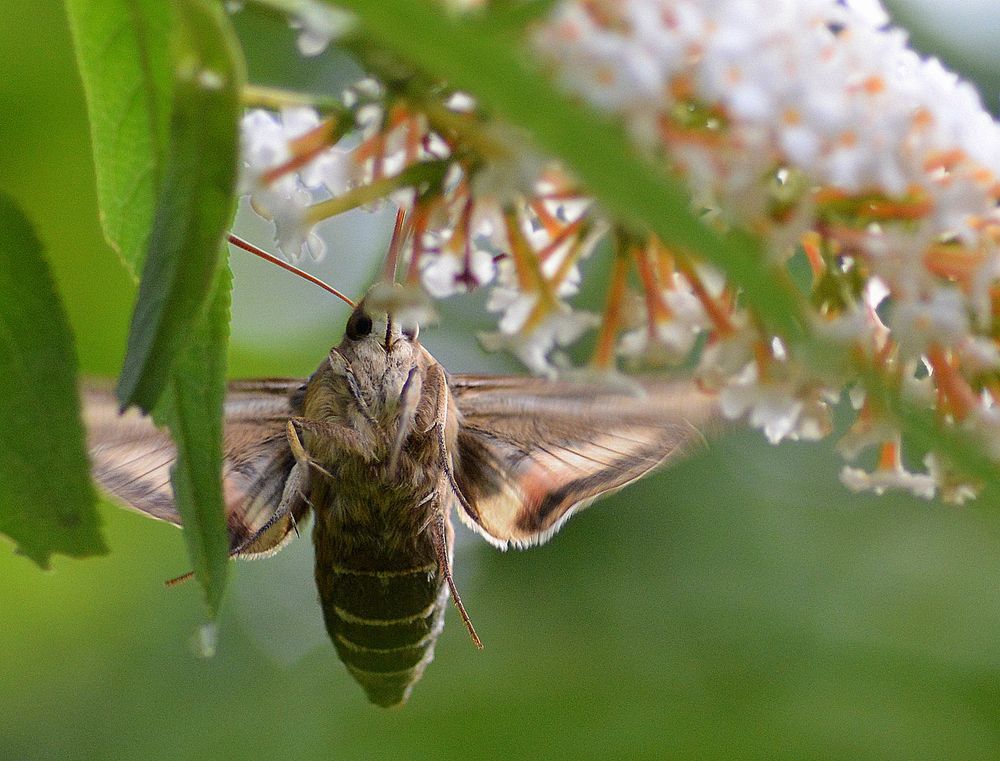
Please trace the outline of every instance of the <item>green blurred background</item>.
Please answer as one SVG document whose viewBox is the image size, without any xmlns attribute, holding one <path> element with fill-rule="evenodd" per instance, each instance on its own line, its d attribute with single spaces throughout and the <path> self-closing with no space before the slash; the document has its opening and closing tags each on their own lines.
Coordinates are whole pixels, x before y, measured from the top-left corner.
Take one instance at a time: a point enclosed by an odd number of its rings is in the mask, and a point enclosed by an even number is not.
<svg viewBox="0 0 1000 761">
<path fill-rule="evenodd" d="M 960 509 L 898 497 L 851 497 L 836 481 L 840 462 L 829 443 L 769 447 L 756 434 L 738 433 L 715 440 L 709 452 L 603 501 L 574 520 L 546 547 L 501 555 L 473 537 L 462 538 L 456 560 L 458 582 L 487 649 L 477 653 L 451 611 L 434 661 L 406 707 L 388 712 L 368 705 L 325 639 L 311 578 L 311 548 L 305 539 L 271 560 L 238 564 L 220 624 L 219 653 L 201 660 L 190 643 L 203 615 L 197 587 L 164 588 L 161 581 L 188 569 L 180 531 L 106 504 L 99 507 L 111 554 L 83 561 L 57 557 L 47 573 L 0 545 L 0 759 L 401 758 L 699 758 L 840 759 L 995 758 L 1000 752 L 1000 504 Z M 85 373 L 108 376 L 118 372 L 134 288 L 100 235 L 84 106 L 62 7 L 53 1 L 7 0 L 0 25 L 0 189 L 12 193 L 38 226 L 73 324 Z M 341 333 L 345 309 L 272 267 L 237 257 L 232 375 L 307 375 Z M 256 81 L 330 84 L 350 80 L 350 64 L 333 58 L 316 67 L 295 63 L 289 31 L 245 12 L 237 17 Z M 326 232 L 338 247 L 318 271 L 351 294 L 360 292 L 389 236 L 386 211 L 335 221 Z M 457 300 L 424 342 L 453 371 L 511 370 L 508 360 L 479 353 L 473 333 L 489 325 L 475 299 Z M 969 26 L 997 25 L 996 10 L 985 5 Z M 244 219 L 241 232 L 264 243 L 267 231 Z"/>
</svg>

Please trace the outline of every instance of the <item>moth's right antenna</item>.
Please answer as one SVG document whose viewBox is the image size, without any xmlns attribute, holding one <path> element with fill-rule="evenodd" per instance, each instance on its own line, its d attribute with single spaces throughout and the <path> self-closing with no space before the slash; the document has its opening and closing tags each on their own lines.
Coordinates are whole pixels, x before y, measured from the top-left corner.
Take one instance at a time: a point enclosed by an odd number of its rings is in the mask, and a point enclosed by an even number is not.
<svg viewBox="0 0 1000 761">
<path fill-rule="evenodd" d="M 339 291 L 318 278 L 273 255 L 268 253 L 230 232 L 227 237 L 228 242 L 267 261 L 287 270 L 320 287 L 347 303 L 352 309 L 356 306 L 355 302 Z"/>
</svg>

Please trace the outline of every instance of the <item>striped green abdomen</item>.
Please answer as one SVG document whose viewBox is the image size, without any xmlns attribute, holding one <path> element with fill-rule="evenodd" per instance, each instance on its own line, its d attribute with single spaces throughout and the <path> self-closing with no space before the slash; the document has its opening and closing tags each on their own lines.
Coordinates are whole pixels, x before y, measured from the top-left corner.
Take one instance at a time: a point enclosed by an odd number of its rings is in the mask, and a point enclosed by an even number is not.
<svg viewBox="0 0 1000 761">
<path fill-rule="evenodd" d="M 338 563 L 321 567 L 317 555 L 316 578 L 327 629 L 341 659 L 375 704 L 386 707 L 403 703 L 433 656 L 434 646 L 442 627 L 448 593 L 436 562 L 408 568 L 388 570 L 356 569 Z"/>
</svg>

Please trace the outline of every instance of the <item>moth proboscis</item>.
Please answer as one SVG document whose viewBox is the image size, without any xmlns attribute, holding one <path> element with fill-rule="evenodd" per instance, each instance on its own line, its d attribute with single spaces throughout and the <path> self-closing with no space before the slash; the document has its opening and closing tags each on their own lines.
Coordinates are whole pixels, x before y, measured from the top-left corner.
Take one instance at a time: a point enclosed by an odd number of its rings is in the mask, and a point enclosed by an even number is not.
<svg viewBox="0 0 1000 761">
<path fill-rule="evenodd" d="M 451 511 L 497 548 L 522 547 L 546 541 L 566 519 L 598 497 L 617 490 L 702 441 L 701 429 L 716 417 L 716 401 L 689 381 L 637 381 L 631 386 L 512 377 L 449 374 L 418 341 L 418 326 L 398 287 L 380 284 L 353 306 L 344 337 L 307 380 L 284 378 L 230 382 L 224 406 L 224 493 L 231 557 L 269 557 L 294 537 L 311 512 L 314 520 L 315 578 L 326 627 L 342 661 L 372 702 L 385 707 L 403 703 L 432 657 L 450 591 L 475 642 L 480 644 L 452 583 L 453 536 Z M 134 411 L 120 416 L 112 392 L 88 386 L 82 392 L 94 478 L 112 497 L 145 514 L 180 526 L 169 477 L 177 453 L 167 433 Z M 255 246 L 230 238 L 256 254 Z"/>
</svg>

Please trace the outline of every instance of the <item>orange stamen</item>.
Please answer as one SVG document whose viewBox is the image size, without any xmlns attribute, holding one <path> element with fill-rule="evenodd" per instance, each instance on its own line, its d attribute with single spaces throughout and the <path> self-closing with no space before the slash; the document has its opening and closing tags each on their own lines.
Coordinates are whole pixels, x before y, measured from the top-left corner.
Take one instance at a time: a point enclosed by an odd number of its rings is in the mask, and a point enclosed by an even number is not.
<svg viewBox="0 0 1000 761">
<path fill-rule="evenodd" d="M 555 298 L 538 266 L 538 261 L 528 242 L 522 233 L 517 211 L 511 207 L 504 213 L 510 252 L 514 261 L 519 287 L 523 293 L 540 293 L 541 297 L 535 309 L 543 305 L 546 309 L 555 302 Z"/>
<path fill-rule="evenodd" d="M 629 265 L 629 258 L 619 251 L 614 259 L 611 284 L 608 293 L 608 297 L 603 319 L 591 363 L 595 367 L 601 369 L 608 369 L 613 365 L 615 341 L 621 320 L 623 303 L 625 298 Z"/>
<path fill-rule="evenodd" d="M 986 260 L 986 254 L 981 251 L 970 251 L 957 244 L 936 244 L 928 247 L 923 258 L 923 263 L 927 270 L 938 276 L 954 280 L 967 286 Z"/>
<path fill-rule="evenodd" d="M 826 266 L 822 256 L 821 249 L 822 239 L 818 232 L 813 231 L 809 231 L 802 236 L 801 243 L 805 254 L 812 270 L 814 280 L 819 278 L 825 270 Z"/>
<path fill-rule="evenodd" d="M 539 259 L 543 262 L 548 260 L 569 238 L 579 233 L 583 226 L 585 217 L 581 217 L 565 226 L 554 235 L 552 239 L 538 254 Z"/>
<path fill-rule="evenodd" d="M 338 136 L 336 119 L 326 119 L 318 125 L 289 143 L 293 155 L 289 159 L 265 172 L 261 177 L 264 184 L 269 185 L 286 174 L 296 171 L 310 162 L 318 155 L 335 143 Z"/>
<path fill-rule="evenodd" d="M 643 288 L 649 329 L 652 335 L 656 324 L 667 321 L 673 317 L 673 313 L 663 300 L 661 290 L 662 286 L 657 280 L 650 262 L 648 250 L 641 250 L 637 247 L 632 247 L 630 251 L 631 256 L 635 263 Z"/>
<path fill-rule="evenodd" d="M 976 394 L 966 381 L 957 370 L 943 348 L 935 343 L 928 348 L 926 355 L 932 369 L 937 382 L 937 389 L 942 396 L 951 412 L 957 421 L 963 421 L 978 404 Z"/>
<path fill-rule="evenodd" d="M 548 211 L 545 202 L 534 197 L 529 204 L 531 209 L 547 232 L 550 238 L 555 238 L 563 228 L 564 224 Z"/>
<path fill-rule="evenodd" d="M 947 170 L 964 160 L 966 155 L 964 151 L 958 148 L 945 151 L 938 151 L 932 154 L 924 163 L 924 171 L 931 172 L 938 170 Z"/>
<path fill-rule="evenodd" d="M 370 159 L 373 163 L 373 174 L 372 181 L 376 180 L 381 176 L 382 170 L 382 161 L 384 149 L 384 132 L 380 131 L 363 142 L 356 148 L 354 153 L 356 162 L 360 165 Z"/>
<path fill-rule="evenodd" d="M 764 382 L 768 379 L 770 366 L 773 360 L 773 355 L 770 346 L 766 343 L 762 341 L 755 341 L 753 347 L 753 351 L 758 368 L 758 380 Z"/>
<path fill-rule="evenodd" d="M 882 444 L 878 460 L 877 469 L 884 471 L 890 471 L 895 470 L 901 466 L 901 458 L 899 448 L 896 442 L 888 441 Z"/>
<path fill-rule="evenodd" d="M 399 254 L 406 236 L 403 233 L 403 229 L 406 212 L 405 208 L 399 208 L 397 211 L 394 228 L 386 258 L 383 271 L 383 279 L 389 283 L 395 283 L 396 271 L 399 258 Z"/>
<path fill-rule="evenodd" d="M 431 209 L 436 202 L 417 201 L 410 215 L 411 239 L 411 254 L 406 276 L 406 282 L 411 285 L 419 280 L 419 271 L 420 261 L 423 255 L 423 239 Z"/>
<path fill-rule="evenodd" d="M 412 115 L 409 120 L 406 131 L 405 163 L 408 165 L 417 161 L 420 156 L 420 150 L 425 131 L 423 128 L 422 121 L 419 115 Z"/>
<path fill-rule="evenodd" d="M 677 256 L 676 261 L 677 267 L 691 286 L 693 293 L 700 301 L 720 337 L 724 337 L 733 334 L 735 330 L 730 317 L 731 311 L 719 303 L 708 291 L 702 280 L 693 266 L 685 257 Z"/>
<path fill-rule="evenodd" d="M 886 88 L 886 82 L 880 75 L 871 75 L 865 79 L 862 86 L 865 92 L 870 95 L 874 95 L 883 92 Z"/>
<path fill-rule="evenodd" d="M 657 275 L 661 283 L 672 283 L 674 280 L 675 268 L 675 262 L 673 254 L 656 238 L 652 238 L 650 243 L 656 255 Z"/>
<path fill-rule="evenodd" d="M 664 116 L 659 121 L 659 129 L 661 137 L 668 145 L 674 143 L 686 143 L 707 148 L 717 148 L 726 142 L 727 136 L 723 131 L 700 128 L 691 128 L 678 125 L 668 117 Z"/>
</svg>

